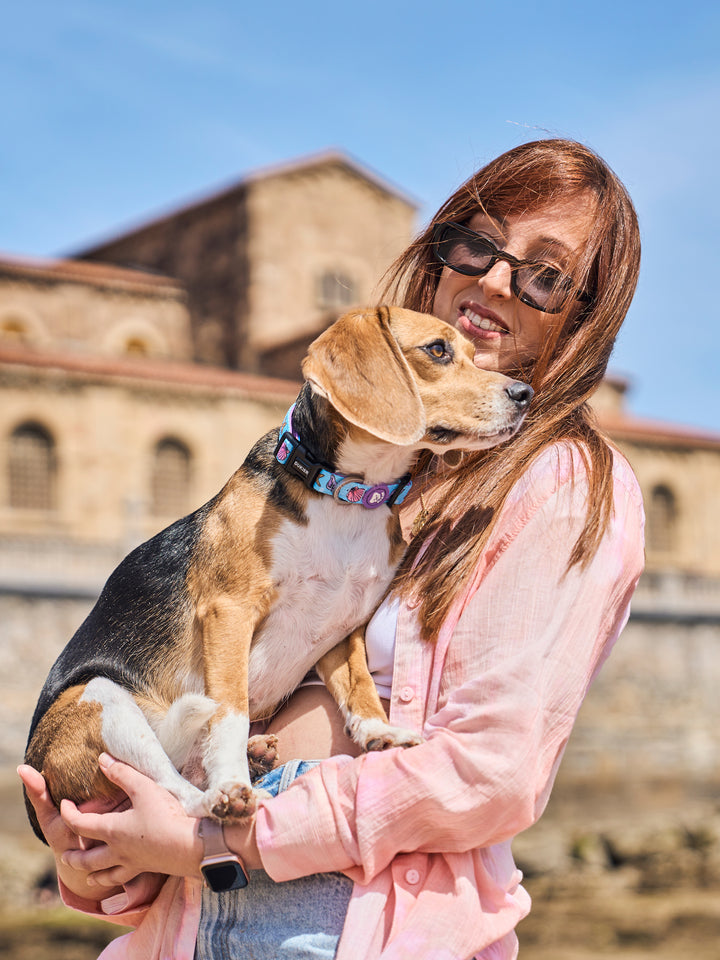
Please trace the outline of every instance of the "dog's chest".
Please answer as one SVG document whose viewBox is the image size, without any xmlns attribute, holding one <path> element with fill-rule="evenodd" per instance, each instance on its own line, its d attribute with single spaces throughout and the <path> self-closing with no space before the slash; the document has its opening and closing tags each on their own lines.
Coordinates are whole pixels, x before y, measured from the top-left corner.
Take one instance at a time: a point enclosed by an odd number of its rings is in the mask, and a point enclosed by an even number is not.
<svg viewBox="0 0 720 960">
<path fill-rule="evenodd" d="M 317 660 L 356 627 L 366 621 L 381 599 L 394 573 L 395 565 L 391 563 L 388 530 L 389 517 L 387 509 L 367 510 L 360 506 L 338 503 L 325 496 L 321 501 L 314 499 L 307 506 L 308 525 L 302 527 L 286 521 L 272 542 L 272 574 L 277 593 L 273 608 L 253 641 L 250 657 L 249 689 L 252 715 L 272 706 L 294 689 Z"/>
</svg>

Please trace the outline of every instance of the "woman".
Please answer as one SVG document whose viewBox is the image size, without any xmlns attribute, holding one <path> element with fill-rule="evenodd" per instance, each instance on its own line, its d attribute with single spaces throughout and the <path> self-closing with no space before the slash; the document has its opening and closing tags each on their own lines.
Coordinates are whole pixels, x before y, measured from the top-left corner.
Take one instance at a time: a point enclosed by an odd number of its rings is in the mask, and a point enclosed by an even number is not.
<svg viewBox="0 0 720 960">
<path fill-rule="evenodd" d="M 523 430 L 507 444 L 453 463 L 427 457 L 416 468 L 416 497 L 402 515 L 409 546 L 394 589 L 369 626 L 369 661 L 381 693 L 388 693 L 392 721 L 422 731 L 426 741 L 415 748 L 354 757 L 323 688 L 303 687 L 273 722 L 282 758 L 328 758 L 260 808 L 252 828 L 226 828 L 227 842 L 259 880 L 264 901 L 235 921 L 254 883 L 225 903 L 204 892 L 197 956 L 334 956 L 341 958 L 512 958 L 518 950 L 514 928 L 530 907 L 510 852 L 510 840 L 540 817 L 583 696 L 626 621 L 632 593 L 642 568 L 642 508 L 638 486 L 625 460 L 596 432 L 585 404 L 603 377 L 612 346 L 634 292 L 639 265 L 638 227 L 632 204 L 618 179 L 594 153 L 573 141 L 545 140 L 516 147 L 481 170 L 453 195 L 393 268 L 384 299 L 435 314 L 463 331 L 475 345 L 475 364 L 531 382 L 536 394 Z M 141 923 L 134 935 L 109 947 L 108 956 L 192 956 L 200 912 L 198 869 L 202 848 L 196 825 L 169 795 L 123 764 L 111 762 L 105 773 L 132 798 L 124 813 L 92 814 L 63 803 L 63 819 L 49 806 L 40 775 L 23 769 L 23 778 L 56 853 L 68 903 L 91 912 L 114 911 L 119 922 Z M 283 930 L 265 955 L 247 924 L 281 927 L 289 896 L 300 903 L 299 918 L 312 917 L 309 932 Z M 147 873 L 152 870 L 171 875 L 158 895 Z M 81 851 L 75 834 L 103 843 Z"/>
</svg>

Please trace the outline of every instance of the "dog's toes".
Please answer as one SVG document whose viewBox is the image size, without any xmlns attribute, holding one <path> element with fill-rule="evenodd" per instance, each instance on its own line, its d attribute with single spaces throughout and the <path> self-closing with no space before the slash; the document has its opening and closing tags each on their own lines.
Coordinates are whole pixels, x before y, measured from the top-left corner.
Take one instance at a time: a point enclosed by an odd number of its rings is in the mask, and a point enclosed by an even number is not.
<svg viewBox="0 0 720 960">
<path fill-rule="evenodd" d="M 423 738 L 413 732 L 394 727 L 390 727 L 379 736 L 372 737 L 365 742 L 365 750 L 370 751 L 380 751 L 397 747 L 406 748 L 417 745 L 423 742 Z"/>
<path fill-rule="evenodd" d="M 261 734 L 251 737 L 248 741 L 247 753 L 249 766 L 252 779 L 256 779 L 272 770 L 277 766 L 279 761 L 278 750 L 278 738 L 272 734 Z"/>
<path fill-rule="evenodd" d="M 366 746 L 366 750 L 371 751 L 381 751 L 398 746 L 408 746 L 409 744 L 396 742 L 395 738 L 391 736 L 386 736 L 384 737 L 375 738 L 367 742 Z"/>
<path fill-rule="evenodd" d="M 246 821 L 254 815 L 256 807 L 256 798 L 251 787 L 241 783 L 228 783 L 221 786 L 216 792 L 211 801 L 210 815 L 221 821 L 230 822 L 239 822 Z"/>
</svg>

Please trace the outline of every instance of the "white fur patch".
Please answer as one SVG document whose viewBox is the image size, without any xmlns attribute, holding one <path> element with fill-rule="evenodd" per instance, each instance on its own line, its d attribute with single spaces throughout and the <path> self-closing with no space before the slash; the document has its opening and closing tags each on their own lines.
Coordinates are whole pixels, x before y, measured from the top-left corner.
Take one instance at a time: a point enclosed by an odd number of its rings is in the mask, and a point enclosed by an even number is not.
<svg viewBox="0 0 720 960">
<path fill-rule="evenodd" d="M 249 691 L 252 716 L 261 716 L 294 690 L 321 656 L 346 637 L 350 631 L 367 620 L 382 598 L 395 570 L 390 561 L 387 528 L 389 517 L 387 507 L 369 510 L 360 506 L 335 502 L 330 497 L 310 498 L 307 507 L 308 525 L 301 526 L 285 520 L 273 542 L 273 578 L 277 592 L 276 601 L 251 647 L 249 667 Z"/>
<path fill-rule="evenodd" d="M 172 703 L 157 729 L 158 738 L 171 760 L 178 770 L 182 769 L 194 744 L 218 709 L 217 702 L 203 695 L 190 693 L 182 696 Z"/>
<path fill-rule="evenodd" d="M 214 792 L 223 784 L 229 782 L 250 785 L 250 776 L 247 758 L 247 743 L 249 735 L 249 716 L 233 712 L 229 712 L 212 725 L 205 749 L 204 764 L 208 779 L 208 793 Z"/>
<path fill-rule="evenodd" d="M 188 814 L 198 816 L 198 810 L 203 810 L 203 793 L 183 778 L 173 765 L 143 713 L 128 690 L 105 678 L 94 678 L 88 683 L 80 700 L 99 704 L 102 709 L 101 732 L 107 751 L 114 757 L 130 765 L 155 781 L 177 797 Z"/>
</svg>

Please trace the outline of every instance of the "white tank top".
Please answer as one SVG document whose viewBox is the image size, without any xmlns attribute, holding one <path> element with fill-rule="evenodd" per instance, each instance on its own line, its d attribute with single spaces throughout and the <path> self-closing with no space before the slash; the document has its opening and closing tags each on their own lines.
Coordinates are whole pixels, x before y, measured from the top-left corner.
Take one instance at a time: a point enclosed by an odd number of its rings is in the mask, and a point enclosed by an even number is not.
<svg viewBox="0 0 720 960">
<path fill-rule="evenodd" d="M 365 636 L 368 665 L 380 697 L 390 699 L 394 661 L 395 641 L 399 604 L 398 596 L 391 596 L 382 603 L 368 623 Z"/>
</svg>

